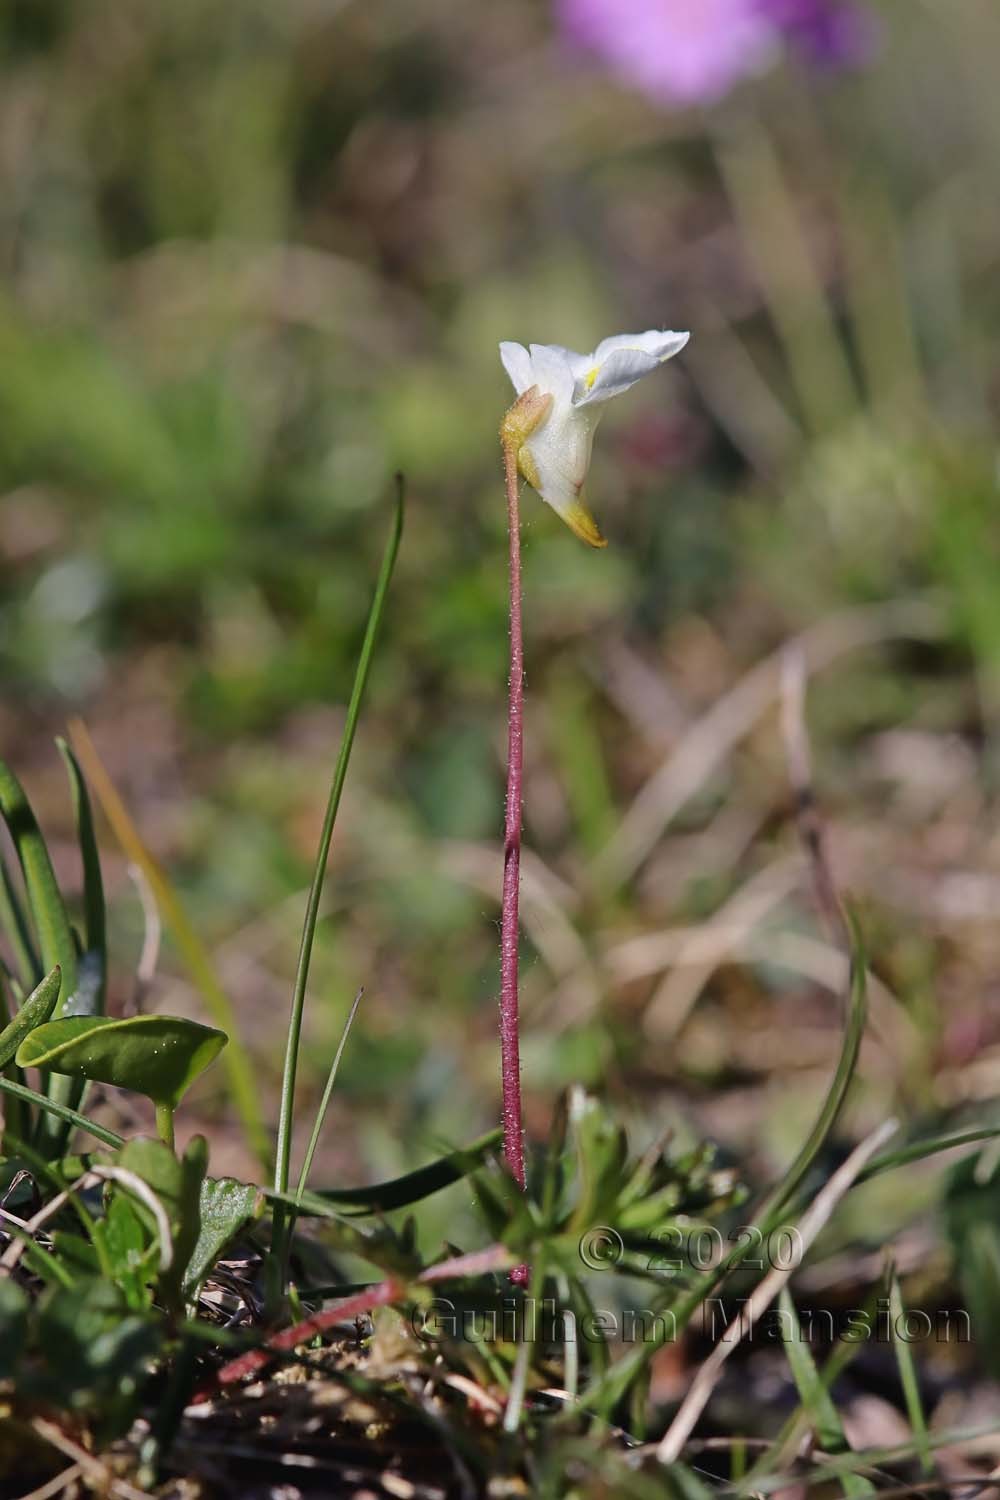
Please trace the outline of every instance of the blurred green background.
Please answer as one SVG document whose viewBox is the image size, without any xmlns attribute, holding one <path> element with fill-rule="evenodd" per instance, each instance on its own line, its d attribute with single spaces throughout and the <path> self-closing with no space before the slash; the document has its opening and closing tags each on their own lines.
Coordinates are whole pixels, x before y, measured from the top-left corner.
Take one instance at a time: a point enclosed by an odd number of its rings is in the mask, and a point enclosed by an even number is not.
<svg viewBox="0 0 1000 1500">
<path fill-rule="evenodd" d="M 1000 293 L 1000 14 L 991 0 L 886 0 L 873 53 L 856 67 L 816 72 L 790 51 L 713 102 L 684 108 L 649 98 L 572 45 L 543 1 L 257 0 L 8 0 L 0 18 L 0 733 L 76 886 L 69 802 L 51 735 L 82 712 L 149 845 L 171 871 L 238 1007 L 272 1117 L 303 896 L 390 505 L 391 473 L 404 470 L 411 493 L 405 541 L 335 843 L 307 1019 L 304 1120 L 358 986 L 367 990 L 338 1085 L 320 1177 L 355 1180 L 396 1170 L 493 1122 L 498 1091 L 495 1020 L 507 650 L 505 520 L 496 430 L 511 393 L 496 353 L 500 338 L 588 347 L 618 329 L 691 328 L 689 350 L 607 413 L 589 491 L 610 548 L 589 553 L 530 492 L 524 496 L 528 704 L 524 1000 L 528 1119 L 543 1134 L 557 1089 L 577 1078 L 610 1094 L 645 1136 L 664 1124 L 720 1137 L 766 1171 L 794 1147 L 837 1046 L 839 961 L 817 920 L 796 843 L 773 651 L 804 631 L 815 772 L 837 874 L 859 901 L 880 985 L 856 1114 L 953 1112 L 995 1093 L 1000 1076 L 1000 866 L 992 734 L 1000 701 L 1000 529 L 996 516 Z M 142 934 L 141 905 L 106 830 L 117 965 L 112 1004 L 126 1001 Z M 247 1163 L 213 1074 L 186 1124 L 212 1127 L 218 1168 Z M 168 937 L 151 1003 L 199 1012 Z"/>
</svg>

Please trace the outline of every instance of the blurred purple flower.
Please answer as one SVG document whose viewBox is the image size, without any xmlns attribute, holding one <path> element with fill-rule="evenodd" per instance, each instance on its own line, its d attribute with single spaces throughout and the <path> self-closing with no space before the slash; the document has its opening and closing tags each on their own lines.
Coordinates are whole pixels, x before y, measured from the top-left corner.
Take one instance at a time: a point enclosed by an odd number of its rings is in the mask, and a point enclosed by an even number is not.
<svg viewBox="0 0 1000 1500">
<path fill-rule="evenodd" d="M 762 10 L 760 0 L 557 0 L 557 12 L 564 34 L 576 44 L 600 54 L 620 76 L 659 101 L 678 103 L 710 102 L 723 96 L 738 79 L 763 67 L 775 48 L 776 28 Z"/>
<path fill-rule="evenodd" d="M 659 102 L 687 104 L 712 102 L 720 98 L 743 77 L 762 70 L 785 43 L 813 65 L 832 67 L 863 63 L 873 52 L 878 33 L 871 15 L 853 0 L 554 0 L 563 34 L 574 44 L 599 54 L 621 78 Z"/>
<path fill-rule="evenodd" d="M 782 32 L 790 46 L 811 64 L 822 67 L 854 66 L 865 62 L 871 57 L 877 45 L 878 31 L 873 15 L 851 0 L 759 0 L 761 12 Z"/>
</svg>

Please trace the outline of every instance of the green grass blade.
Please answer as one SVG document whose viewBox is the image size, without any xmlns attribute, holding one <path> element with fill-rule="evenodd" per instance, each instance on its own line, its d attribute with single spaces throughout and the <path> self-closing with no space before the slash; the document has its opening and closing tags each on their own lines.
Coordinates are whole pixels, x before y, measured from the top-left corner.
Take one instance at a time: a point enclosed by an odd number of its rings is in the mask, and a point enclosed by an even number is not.
<svg viewBox="0 0 1000 1500">
<path fill-rule="evenodd" d="M 77 956 L 69 919 L 40 829 L 20 783 L 7 766 L 0 760 L 0 815 L 8 826 L 23 873 L 30 912 L 41 951 L 41 961 L 46 973 L 59 966 L 63 975 L 57 1013 L 62 1013 L 77 989 Z"/>
<path fill-rule="evenodd" d="M 71 1126 L 86 1132 L 110 1147 L 117 1148 L 124 1144 L 123 1138 L 109 1129 L 89 1119 L 75 1110 L 11 1080 L 0 1076 L 0 1092 L 18 1100 L 34 1105 L 40 1110 L 67 1126 Z"/>
<path fill-rule="evenodd" d="M 935 1470 L 929 1440 L 929 1433 L 920 1393 L 918 1375 L 909 1342 L 902 1336 L 900 1329 L 905 1326 L 906 1313 L 898 1277 L 894 1267 L 890 1266 L 888 1273 L 890 1320 L 894 1348 L 909 1421 L 921 1469 L 925 1477 L 931 1478 Z"/>
<path fill-rule="evenodd" d="M 299 1201 L 305 1189 L 312 1166 L 343 1054 L 354 1019 L 364 993 L 362 988 L 356 996 L 347 1018 L 330 1068 L 322 1097 L 317 1112 L 312 1132 L 301 1168 L 296 1196 Z"/>
<path fill-rule="evenodd" d="M 16 968 L 16 976 L 24 993 L 32 989 L 42 976 L 41 962 L 36 952 L 28 920 L 5 859 L 0 855 L 0 931 L 7 936 Z"/>
<path fill-rule="evenodd" d="M 404 490 L 401 478 L 397 483 L 395 510 L 391 532 L 385 547 L 357 667 L 339 752 L 334 770 L 306 908 L 291 1006 L 281 1092 L 274 1178 L 274 1187 L 280 1193 L 288 1192 L 296 1075 L 309 969 L 329 851 L 375 646 L 402 533 L 404 510 Z"/>
<path fill-rule="evenodd" d="M 362 988 L 357 994 L 345 1023 L 328 1075 L 300 1172 L 295 1198 L 296 1207 L 289 1219 L 285 1235 L 285 1247 L 286 1255 L 290 1246 L 297 1218 L 300 1212 L 303 1196 L 319 1142 L 339 1068 L 351 1027 L 364 992 Z"/>
<path fill-rule="evenodd" d="M 68 915 L 39 826 L 19 781 L 4 763 L 0 761 L 0 815 L 8 826 L 23 873 L 28 904 L 39 947 L 43 972 L 48 973 L 58 966 L 61 971 L 61 987 L 55 1015 L 70 1012 L 78 990 L 78 964 L 76 947 Z M 46 1082 L 49 1096 L 56 1102 L 72 1109 L 82 1098 L 82 1083 L 63 1077 L 53 1077 Z M 39 1123 L 39 1144 L 45 1153 L 57 1155 L 66 1133 L 53 1117 L 45 1116 Z"/>
<path fill-rule="evenodd" d="M 888 1171 L 923 1160 L 933 1155 L 964 1146 L 1000 1138 L 1000 1126 L 981 1127 L 929 1138 L 881 1155 L 873 1159 L 858 1179 L 859 1184 Z"/>
<path fill-rule="evenodd" d="M 826 1453 L 841 1453 L 851 1451 L 841 1420 L 825 1383 L 817 1368 L 808 1345 L 803 1339 L 793 1300 L 786 1285 L 781 1291 L 779 1302 L 783 1343 L 802 1406 L 806 1411 L 820 1447 Z M 856 1474 L 846 1474 L 840 1479 L 843 1492 L 849 1499 L 874 1494 L 874 1487 L 868 1479 Z"/>
<path fill-rule="evenodd" d="M 745 1496 L 773 1494 L 797 1485 L 810 1489 L 816 1486 L 823 1486 L 847 1473 L 857 1473 L 860 1469 L 886 1468 L 908 1461 L 916 1455 L 915 1443 L 908 1442 L 839 1455 L 811 1468 L 759 1477 L 751 1470 L 742 1484 L 734 1493 Z M 936 1431 L 928 1436 L 927 1447 L 931 1452 L 952 1447 L 959 1447 L 1000 1436 L 1000 1423 L 989 1421 L 984 1423 Z"/>
<path fill-rule="evenodd" d="M 65 763 L 71 785 L 84 880 L 83 893 L 85 939 L 87 955 L 95 955 L 95 962 L 99 965 L 91 998 L 92 1013 L 102 1015 L 106 1008 L 107 955 L 106 924 L 106 909 L 102 875 L 89 794 L 78 762 L 72 749 L 64 739 L 57 738 L 56 743 Z"/>
<path fill-rule="evenodd" d="M 216 974 L 211 957 L 201 941 L 169 879 L 147 847 L 108 774 L 82 721 L 76 720 L 70 725 L 73 747 L 99 803 L 124 853 L 144 874 L 165 923 L 170 930 L 192 978 L 217 1026 L 229 1036 L 229 1043 L 222 1057 L 232 1096 L 249 1142 L 263 1166 L 268 1166 L 270 1154 L 268 1135 L 261 1111 L 259 1093 L 250 1059 L 239 1040 L 236 1013 Z"/>
<path fill-rule="evenodd" d="M 748 1470 L 745 1478 L 751 1492 L 754 1481 L 779 1469 L 799 1452 L 807 1430 L 807 1419 L 801 1407 L 786 1420 L 769 1446 Z M 855 1342 L 844 1339 L 835 1344 L 817 1375 L 824 1388 L 828 1392 L 865 1346 L 861 1341 Z M 876 1305 L 876 1297 L 874 1292 L 864 1305 L 863 1312 L 869 1317 L 873 1315 Z"/>
<path fill-rule="evenodd" d="M 836 1123 L 855 1072 L 867 1015 L 867 973 L 866 960 L 856 923 L 849 917 L 852 942 L 850 983 L 844 1032 L 841 1050 L 834 1076 L 815 1122 L 803 1145 L 781 1180 L 765 1202 L 760 1214 L 766 1217 L 780 1213 L 794 1198 Z"/>
<path fill-rule="evenodd" d="M 8 1137 L 13 1134 L 23 1138 L 29 1131 L 27 1111 L 22 1101 L 8 1096 L 4 1109 L 3 1131 L 0 1135 L 0 1156 L 10 1155 Z M 0 1042 L 8 1035 L 13 1013 L 8 988 L 8 977 L 5 969 L 0 966 L 0 1020 L 4 1028 L 0 1038 Z M 23 1077 L 19 1069 L 11 1062 L 4 1067 L 4 1076 L 14 1083 L 23 1084 Z"/>
</svg>

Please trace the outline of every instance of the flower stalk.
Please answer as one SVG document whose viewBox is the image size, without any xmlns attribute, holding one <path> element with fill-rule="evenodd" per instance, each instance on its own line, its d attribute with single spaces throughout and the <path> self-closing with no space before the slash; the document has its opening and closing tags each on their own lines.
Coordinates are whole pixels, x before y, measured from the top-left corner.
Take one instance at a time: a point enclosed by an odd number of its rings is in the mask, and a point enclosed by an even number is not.
<svg viewBox="0 0 1000 1500">
<path fill-rule="evenodd" d="M 500 1034 L 504 1158 L 512 1175 L 522 1190 L 525 1186 L 525 1175 L 519 1041 L 519 903 L 523 789 L 523 683 L 524 679 L 518 457 L 528 437 L 548 415 L 553 399 L 532 387 L 519 396 L 505 416 L 500 431 L 508 514 L 510 654 L 508 712 L 508 742 L 501 928 Z"/>
<path fill-rule="evenodd" d="M 510 641 L 507 780 L 506 788 L 501 933 L 500 1032 L 504 1156 L 509 1172 L 523 1190 L 525 1177 L 519 1038 L 519 897 L 523 783 L 523 647 L 519 491 L 521 474 L 581 540 L 596 548 L 607 545 L 583 498 L 595 430 L 605 402 L 629 389 L 685 346 L 689 334 L 660 329 L 616 336 L 603 340 L 591 354 L 581 354 L 557 345 L 500 343 L 500 357 L 518 396 L 502 421 L 500 431 L 509 527 Z M 527 1267 L 517 1267 L 511 1278 L 525 1283 L 530 1275 Z"/>
</svg>

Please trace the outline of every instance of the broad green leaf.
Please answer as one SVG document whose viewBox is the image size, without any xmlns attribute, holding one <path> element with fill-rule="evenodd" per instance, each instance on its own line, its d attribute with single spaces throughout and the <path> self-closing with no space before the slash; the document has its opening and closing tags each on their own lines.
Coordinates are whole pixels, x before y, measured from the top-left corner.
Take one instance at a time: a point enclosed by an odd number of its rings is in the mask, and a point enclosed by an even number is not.
<svg viewBox="0 0 1000 1500">
<path fill-rule="evenodd" d="M 34 1066 L 143 1093 L 157 1104 L 175 1107 L 196 1077 L 216 1058 L 228 1040 L 222 1032 L 179 1017 L 142 1015 L 121 1019 L 105 1017 L 71 1017 L 48 1022 L 31 1033 L 19 1048 L 15 1058 L 19 1067 Z"/>
<path fill-rule="evenodd" d="M 23 1040 L 35 1029 L 49 1020 L 58 1000 L 61 981 L 61 971 L 57 965 L 27 998 L 9 1023 L 0 1034 L 0 1068 L 6 1067 L 14 1057 Z"/>
<path fill-rule="evenodd" d="M 161 1203 L 169 1221 L 171 1240 L 171 1262 L 168 1269 L 158 1275 L 159 1287 L 167 1304 L 179 1309 L 184 1273 L 200 1236 L 201 1223 L 200 1204 L 208 1156 L 207 1144 L 203 1136 L 195 1136 L 180 1160 L 162 1141 L 147 1137 L 137 1137 L 127 1142 L 118 1155 L 118 1165 L 141 1179 Z M 129 1201 L 137 1215 L 153 1236 L 158 1232 L 150 1211 L 137 1197 L 129 1194 Z M 114 1194 L 128 1189 L 115 1187 Z"/>
<path fill-rule="evenodd" d="M 105 1217 L 97 1227 L 102 1235 L 107 1257 L 112 1267 L 114 1281 L 121 1289 L 131 1310 L 142 1311 L 152 1304 L 152 1285 L 155 1281 L 159 1257 L 159 1247 L 147 1231 L 134 1200 L 126 1191 L 113 1190 L 110 1194 Z"/>
<path fill-rule="evenodd" d="M 249 1221 L 258 1216 L 264 1200 L 260 1188 L 229 1178 L 216 1179 L 205 1178 L 201 1185 L 199 1235 L 188 1260 L 184 1276 L 184 1290 L 189 1299 L 196 1297 L 204 1279 L 223 1250 Z"/>
<path fill-rule="evenodd" d="M 83 896 L 86 948 L 85 952 L 93 975 L 92 986 L 84 996 L 82 983 L 76 1004 L 63 1013 L 84 1014 L 103 1014 L 105 1007 L 105 994 L 107 967 L 106 916 L 103 883 L 90 800 L 85 781 L 73 751 L 64 739 L 58 738 L 56 743 L 66 765 L 71 785 L 84 880 Z M 85 999 L 87 1008 L 78 1002 Z"/>
</svg>

